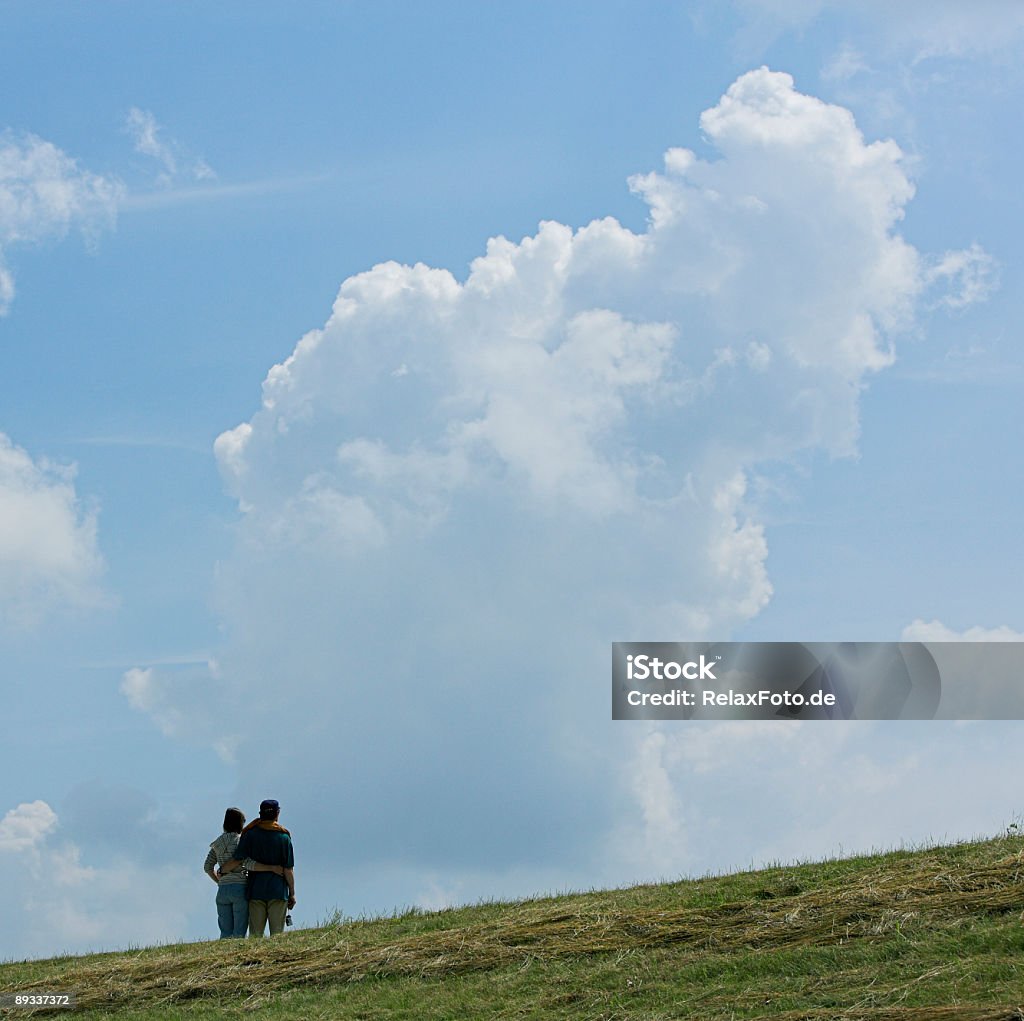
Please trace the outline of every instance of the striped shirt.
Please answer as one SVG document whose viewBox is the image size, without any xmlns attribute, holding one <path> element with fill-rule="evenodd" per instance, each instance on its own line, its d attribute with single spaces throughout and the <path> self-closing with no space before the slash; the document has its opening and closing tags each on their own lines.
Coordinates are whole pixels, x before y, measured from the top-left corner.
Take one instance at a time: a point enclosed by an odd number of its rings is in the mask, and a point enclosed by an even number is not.
<svg viewBox="0 0 1024 1021">
<path fill-rule="evenodd" d="M 240 834 L 226 831 L 212 842 L 204 864 L 204 872 L 212 873 L 214 866 L 221 867 L 235 856 Z M 248 876 L 246 867 L 251 863 L 251 859 L 246 859 L 242 866 L 224 875 L 218 880 L 221 885 L 245 884 Z"/>
</svg>

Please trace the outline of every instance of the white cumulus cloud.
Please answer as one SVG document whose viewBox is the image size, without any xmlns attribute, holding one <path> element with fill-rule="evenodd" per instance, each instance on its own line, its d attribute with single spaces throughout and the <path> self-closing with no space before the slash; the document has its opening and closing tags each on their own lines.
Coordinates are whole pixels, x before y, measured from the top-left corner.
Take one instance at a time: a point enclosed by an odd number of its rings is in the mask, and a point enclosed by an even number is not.
<svg viewBox="0 0 1024 1021">
<path fill-rule="evenodd" d="M 46 802 L 39 800 L 29 803 L 24 803 L 8 811 L 0 822 L 0 851 L 11 851 L 18 852 L 30 850 L 36 847 L 57 825 L 57 816 Z"/>
<path fill-rule="evenodd" d="M 0 606 L 6 619 L 20 624 L 31 623 L 50 610 L 58 607 L 95 605 L 104 599 L 99 580 L 104 566 L 97 544 L 96 510 L 83 505 L 74 486 L 74 468 L 34 458 L 0 432 Z"/>
<path fill-rule="evenodd" d="M 318 818 L 325 843 L 357 869 L 381 862 L 420 872 L 419 889 L 452 868 L 506 875 L 524 863 L 574 882 L 605 867 L 607 853 L 636 864 L 618 815 L 631 805 L 637 848 L 689 831 L 691 819 L 676 773 L 703 768 L 678 751 L 679 734 L 648 737 L 608 721 L 608 645 L 613 641 L 726 637 L 771 598 L 767 538 L 747 483 L 752 471 L 815 449 L 841 456 L 857 450 L 860 394 L 868 378 L 892 363 L 899 331 L 912 327 L 925 289 L 964 278 L 952 261 L 940 276 L 898 230 L 914 188 L 897 143 L 865 140 L 850 111 L 798 92 L 790 76 L 761 68 L 739 78 L 699 124 L 716 155 L 706 161 L 683 147 L 668 150 L 662 170 L 633 177 L 631 187 L 650 209 L 647 229 L 635 233 L 609 217 L 578 228 L 548 221 L 520 242 L 493 237 L 462 282 L 445 269 L 384 263 L 342 282 L 328 322 L 300 339 L 289 357 L 267 373 L 260 410 L 215 443 L 221 472 L 241 511 L 237 548 L 219 567 L 217 601 L 225 625 L 216 710 L 206 691 L 141 673 L 126 681 L 126 695 L 176 734 L 203 734 L 206 719 L 231 720 L 238 762 L 251 782 L 290 786 L 292 813 Z M 666 792 L 660 808 L 625 778 L 636 768 Z M 321 810 L 341 799 L 343 819 Z M 657 868 L 687 863 L 668 855 Z"/>
</svg>

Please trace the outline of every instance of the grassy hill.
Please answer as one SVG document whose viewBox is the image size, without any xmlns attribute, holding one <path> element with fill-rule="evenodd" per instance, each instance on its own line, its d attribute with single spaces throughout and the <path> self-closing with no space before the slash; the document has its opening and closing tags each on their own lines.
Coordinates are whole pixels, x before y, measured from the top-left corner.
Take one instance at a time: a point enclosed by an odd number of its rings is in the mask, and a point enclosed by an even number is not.
<svg viewBox="0 0 1024 1021">
<path fill-rule="evenodd" d="M 669 883 L 330 925 L 263 941 L 218 941 L 0 965 L 0 992 L 57 989 L 77 992 L 80 1007 L 66 1017 L 187 1018 L 341 1019 L 430 1021 L 467 1018 L 708 1019 L 784 1018 L 790 1021 L 968 1019 L 975 1021 L 1024 1021 L 1024 840 L 1014 837 Z"/>
</svg>

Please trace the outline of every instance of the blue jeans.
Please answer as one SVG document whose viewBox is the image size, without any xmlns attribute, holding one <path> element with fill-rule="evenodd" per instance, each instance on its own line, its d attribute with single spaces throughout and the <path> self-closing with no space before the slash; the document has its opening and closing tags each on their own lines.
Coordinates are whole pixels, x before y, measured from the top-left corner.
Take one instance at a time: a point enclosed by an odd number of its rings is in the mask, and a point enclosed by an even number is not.
<svg viewBox="0 0 1024 1021">
<path fill-rule="evenodd" d="M 248 925 L 248 903 L 245 883 L 237 883 L 225 884 L 221 883 L 218 887 L 216 899 L 220 938 L 245 937 Z"/>
</svg>

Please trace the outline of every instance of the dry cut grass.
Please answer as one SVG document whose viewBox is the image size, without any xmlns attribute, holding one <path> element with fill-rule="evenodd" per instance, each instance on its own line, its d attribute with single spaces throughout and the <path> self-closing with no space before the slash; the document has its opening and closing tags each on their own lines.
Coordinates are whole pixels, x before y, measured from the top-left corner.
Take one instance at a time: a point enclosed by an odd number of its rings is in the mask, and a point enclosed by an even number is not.
<svg viewBox="0 0 1024 1021">
<path fill-rule="evenodd" d="M 505 906 L 500 912 L 469 909 L 438 921 L 439 927 L 396 937 L 381 923 L 351 923 L 304 931 L 273 940 L 221 941 L 56 961 L 35 971 L 32 981 L 9 981 L 0 967 L 0 990 L 75 989 L 81 1008 L 111 1013 L 128 1007 L 184 1005 L 199 998 L 266 1003 L 283 989 L 321 988 L 397 976 L 441 977 L 496 970 L 539 962 L 674 947 L 686 958 L 725 954 L 746 955 L 803 947 L 834 947 L 955 932 L 973 920 L 1020 912 L 1024 906 L 1024 851 L 1006 854 L 1010 841 L 989 843 L 987 854 L 952 857 L 936 850 L 883 857 L 817 886 L 787 880 L 799 871 L 773 870 L 771 882 L 747 873 L 744 897 L 707 904 L 707 880 L 675 884 L 660 897 L 633 904 L 614 894 L 587 894 Z M 960 1021 L 1024 1021 L 1018 1004 L 930 1006 L 879 1005 L 878 995 L 866 1002 L 852 1003 L 840 1010 L 813 1008 L 772 1014 L 787 1021 L 897 1021 L 956 1019 Z"/>
</svg>

